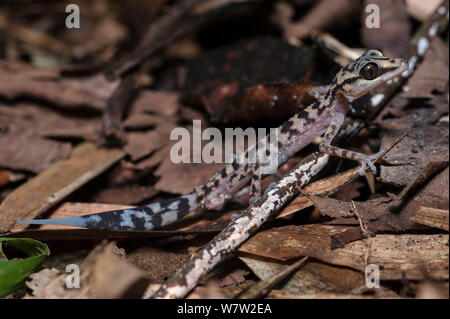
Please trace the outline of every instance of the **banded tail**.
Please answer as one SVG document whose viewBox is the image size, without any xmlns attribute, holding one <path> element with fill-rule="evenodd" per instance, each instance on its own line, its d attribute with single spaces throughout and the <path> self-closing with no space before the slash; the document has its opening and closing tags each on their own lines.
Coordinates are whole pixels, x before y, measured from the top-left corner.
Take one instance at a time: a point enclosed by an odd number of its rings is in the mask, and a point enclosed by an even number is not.
<svg viewBox="0 0 450 319">
<path fill-rule="evenodd" d="M 80 216 L 51 219 L 22 220 L 15 223 L 23 224 L 43 224 L 61 225 L 81 227 L 92 229 L 125 230 L 151 230 L 161 227 L 184 217 L 191 211 L 196 209 L 200 203 L 199 197 L 195 191 L 194 192 L 161 202 L 139 207 L 132 209 L 127 209 L 110 211 Z"/>
</svg>

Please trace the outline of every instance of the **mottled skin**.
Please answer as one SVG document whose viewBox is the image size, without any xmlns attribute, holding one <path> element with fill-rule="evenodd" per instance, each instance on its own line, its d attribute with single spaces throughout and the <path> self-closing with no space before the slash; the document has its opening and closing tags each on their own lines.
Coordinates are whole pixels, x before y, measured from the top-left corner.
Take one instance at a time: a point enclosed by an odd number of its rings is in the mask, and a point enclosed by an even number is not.
<svg viewBox="0 0 450 319">
<path fill-rule="evenodd" d="M 360 175 L 364 173 L 367 164 L 376 173 L 376 168 L 371 162 L 378 154 L 370 156 L 336 147 L 331 145 L 349 109 L 349 103 L 407 70 L 408 64 L 406 60 L 383 57 L 380 52 L 372 50 L 341 69 L 328 87 L 319 87 L 311 89 L 311 94 L 319 97 L 317 101 L 302 110 L 276 129 L 277 145 L 268 135 L 258 142 L 256 148 L 250 148 L 233 162 L 214 175 L 207 183 L 193 192 L 167 201 L 131 209 L 113 211 L 81 216 L 57 219 L 18 221 L 19 223 L 38 224 L 53 224 L 77 226 L 95 229 L 128 230 L 149 230 L 160 227 L 179 219 L 200 206 L 210 210 L 220 207 L 238 191 L 251 182 L 250 193 L 252 202 L 258 198 L 261 190 L 261 177 L 270 165 L 279 166 L 291 156 L 323 134 L 323 140 L 319 146 L 320 151 L 335 156 L 360 162 L 361 166 Z M 272 161 L 268 164 L 259 161 L 245 162 L 251 151 L 255 151 L 259 159 L 263 156 L 276 156 L 277 161 Z M 270 148 L 260 147 L 267 144 Z"/>
</svg>

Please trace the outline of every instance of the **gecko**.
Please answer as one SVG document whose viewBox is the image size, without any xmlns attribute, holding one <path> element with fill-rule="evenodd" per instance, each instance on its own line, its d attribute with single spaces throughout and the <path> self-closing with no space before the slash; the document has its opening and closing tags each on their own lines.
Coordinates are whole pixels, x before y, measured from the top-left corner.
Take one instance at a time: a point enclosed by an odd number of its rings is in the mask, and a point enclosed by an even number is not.
<svg viewBox="0 0 450 319">
<path fill-rule="evenodd" d="M 218 209 L 237 192 L 250 183 L 250 203 L 254 202 L 259 198 L 261 191 L 261 175 L 271 165 L 280 166 L 290 157 L 312 142 L 318 137 L 322 136 L 322 140 L 319 145 L 319 150 L 330 155 L 359 162 L 361 166 L 359 173 L 363 176 L 367 166 L 376 174 L 376 168 L 372 162 L 381 152 L 372 155 L 368 155 L 340 148 L 330 144 L 338 132 L 350 107 L 350 103 L 390 80 L 399 76 L 408 69 L 408 61 L 401 58 L 393 58 L 385 57 L 378 50 L 370 50 L 341 69 L 336 75 L 328 86 L 317 86 L 309 89 L 310 94 L 318 98 L 315 102 L 300 111 L 276 129 L 276 146 L 276 153 L 269 154 L 273 148 L 264 148 L 258 146 L 270 144 L 269 135 L 264 137 L 237 158 L 227 165 L 202 186 L 187 194 L 164 201 L 130 209 L 116 210 L 86 215 L 62 218 L 26 220 L 15 221 L 22 224 L 50 224 L 74 226 L 92 229 L 123 230 L 150 230 L 161 227 L 178 220 L 200 207 L 209 210 Z M 270 163 L 246 162 L 241 160 L 249 157 L 250 150 L 258 155 L 275 156 L 276 161 Z"/>
</svg>

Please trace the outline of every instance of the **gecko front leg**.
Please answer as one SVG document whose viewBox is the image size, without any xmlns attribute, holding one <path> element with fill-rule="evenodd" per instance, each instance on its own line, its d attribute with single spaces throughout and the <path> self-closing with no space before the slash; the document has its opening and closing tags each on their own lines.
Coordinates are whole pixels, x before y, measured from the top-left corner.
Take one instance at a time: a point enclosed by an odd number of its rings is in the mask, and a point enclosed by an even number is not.
<svg viewBox="0 0 450 319">
<path fill-rule="evenodd" d="M 359 175 L 364 176 L 367 164 L 375 175 L 377 171 L 375 166 L 371 161 L 376 158 L 383 152 L 381 151 L 375 154 L 370 155 L 366 155 L 358 152 L 348 150 L 331 145 L 331 143 L 338 132 L 340 127 L 342 124 L 344 119 L 344 115 L 336 111 L 333 117 L 328 128 L 324 134 L 323 141 L 320 143 L 319 148 L 320 151 L 340 158 L 349 159 L 360 162 L 361 166 L 359 171 Z"/>
</svg>

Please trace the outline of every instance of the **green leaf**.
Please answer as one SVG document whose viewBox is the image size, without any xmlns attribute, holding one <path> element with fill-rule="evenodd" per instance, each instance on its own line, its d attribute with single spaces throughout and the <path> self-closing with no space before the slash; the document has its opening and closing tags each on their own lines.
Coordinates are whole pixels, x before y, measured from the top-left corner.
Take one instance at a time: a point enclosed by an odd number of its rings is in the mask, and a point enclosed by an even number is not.
<svg viewBox="0 0 450 319">
<path fill-rule="evenodd" d="M 29 257 L 22 259 L 17 259 L 17 258 L 9 260 L 4 259 L 0 259 L 0 298 L 7 295 L 22 287 L 29 275 L 35 272 L 45 259 L 46 257 L 50 255 L 50 251 L 47 245 L 35 240 L 27 238 L 4 238 L 0 237 L 0 248 L 2 242 L 7 242 L 25 253 Z"/>
</svg>

